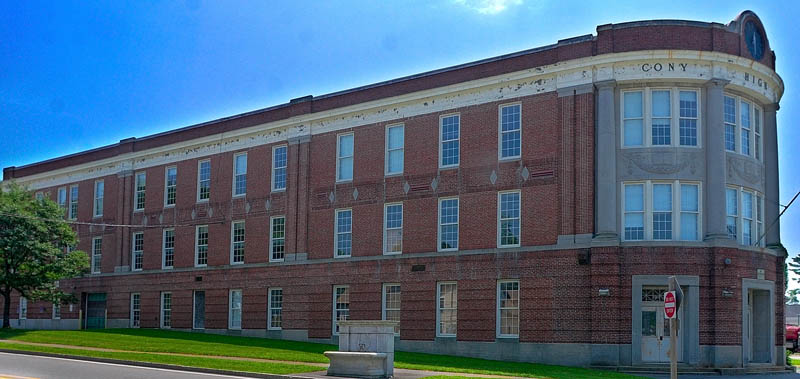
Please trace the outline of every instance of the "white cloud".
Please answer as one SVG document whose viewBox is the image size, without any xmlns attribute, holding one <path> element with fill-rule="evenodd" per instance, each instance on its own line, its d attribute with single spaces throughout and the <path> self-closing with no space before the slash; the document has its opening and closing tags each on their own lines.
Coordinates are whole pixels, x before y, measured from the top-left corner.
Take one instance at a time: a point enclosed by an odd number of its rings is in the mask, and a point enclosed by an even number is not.
<svg viewBox="0 0 800 379">
<path fill-rule="evenodd" d="M 491 15 L 497 14 L 502 12 L 510 6 L 522 5 L 523 0 L 452 0 L 455 4 L 467 7 L 469 9 L 482 14 Z"/>
</svg>

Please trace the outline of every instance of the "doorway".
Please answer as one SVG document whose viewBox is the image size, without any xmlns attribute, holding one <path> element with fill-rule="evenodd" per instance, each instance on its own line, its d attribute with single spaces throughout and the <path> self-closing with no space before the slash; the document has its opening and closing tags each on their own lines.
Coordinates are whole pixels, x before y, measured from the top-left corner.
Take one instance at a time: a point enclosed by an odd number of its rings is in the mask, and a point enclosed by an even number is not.
<svg viewBox="0 0 800 379">
<path fill-rule="evenodd" d="M 106 293 L 89 293 L 86 298 L 86 310 L 85 329 L 103 329 L 106 325 Z"/>
<path fill-rule="evenodd" d="M 664 306 L 663 299 L 667 289 L 666 287 L 642 287 L 641 312 L 641 360 L 645 363 L 666 363 L 670 361 L 668 354 L 672 342 L 670 335 L 670 324 L 664 312 Z M 678 333 L 675 341 L 678 361 L 682 361 L 682 347 L 680 333 Z M 680 323 L 682 317 L 683 309 L 680 309 L 677 316 Z"/>
<path fill-rule="evenodd" d="M 771 333 L 770 295 L 768 290 L 749 289 L 747 295 L 747 313 L 749 316 L 746 324 L 749 343 L 749 363 L 771 363 L 771 357 L 770 345 Z"/>
</svg>

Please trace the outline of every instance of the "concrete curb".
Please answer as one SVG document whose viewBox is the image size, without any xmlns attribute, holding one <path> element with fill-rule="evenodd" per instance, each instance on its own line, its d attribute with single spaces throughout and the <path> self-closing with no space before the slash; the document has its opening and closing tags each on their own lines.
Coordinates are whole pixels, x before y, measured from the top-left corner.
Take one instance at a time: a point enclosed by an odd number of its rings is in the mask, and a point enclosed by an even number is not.
<svg viewBox="0 0 800 379">
<path fill-rule="evenodd" d="M 274 379 L 310 379 L 313 377 L 298 375 L 285 375 L 258 373 L 228 370 L 194 367 L 166 364 L 106 358 L 90 357 L 74 355 L 8 349 L 0 348 L 0 352 L 5 353 L 46 357 L 71 359 L 84 361 L 125 365 L 150 368 L 165 369 L 179 371 L 235 376 L 251 378 Z"/>
</svg>

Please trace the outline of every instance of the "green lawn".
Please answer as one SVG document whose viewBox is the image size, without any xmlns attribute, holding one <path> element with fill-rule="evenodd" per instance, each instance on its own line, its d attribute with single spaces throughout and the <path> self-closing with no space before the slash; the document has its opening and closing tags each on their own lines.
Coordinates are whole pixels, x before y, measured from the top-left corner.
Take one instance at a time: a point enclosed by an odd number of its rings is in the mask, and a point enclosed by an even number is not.
<svg viewBox="0 0 800 379">
<path fill-rule="evenodd" d="M 206 368 L 211 364 L 224 364 L 227 369 L 240 370 L 227 364 L 234 361 L 236 366 L 251 367 L 250 372 L 263 363 L 246 362 L 207 358 L 187 358 L 144 353 L 178 353 L 216 356 L 257 358 L 283 361 L 325 363 L 329 362 L 322 352 L 338 349 L 333 345 L 247 337 L 242 337 L 151 329 L 106 329 L 102 330 L 68 331 L 22 330 L 0 330 L 0 339 L 29 342 L 115 349 L 141 353 L 116 353 L 69 349 L 59 349 L 65 354 L 104 356 L 99 354 L 121 354 L 131 358 L 118 358 L 152 362 L 182 364 Z M 633 378 L 628 375 L 612 372 L 569 367 L 513 362 L 406 352 L 395 352 L 395 368 L 401 368 L 460 373 L 517 376 L 527 376 L 543 378 Z M 33 350 L 38 347 L 4 343 L 0 347 L 24 350 Z M 308 366 L 284 365 L 288 368 L 308 371 Z M 204 365 L 175 362 L 179 360 L 190 363 L 197 361 Z M 56 352 L 55 348 L 45 347 L 52 350 L 34 350 Z M 263 370 L 276 370 L 281 368 L 268 368 Z M 277 371 L 257 371 L 275 373 Z M 311 371 L 321 369 L 317 367 Z"/>
</svg>

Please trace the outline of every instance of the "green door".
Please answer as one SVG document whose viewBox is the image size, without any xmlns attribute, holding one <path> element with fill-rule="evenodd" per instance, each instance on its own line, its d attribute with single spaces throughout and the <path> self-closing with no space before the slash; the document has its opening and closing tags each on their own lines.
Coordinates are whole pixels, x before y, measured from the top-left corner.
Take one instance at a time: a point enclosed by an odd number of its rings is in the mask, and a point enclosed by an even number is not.
<svg viewBox="0 0 800 379">
<path fill-rule="evenodd" d="M 106 316 L 106 293 L 90 293 L 87 297 L 86 320 L 86 329 L 101 329 L 105 328 Z"/>
</svg>

